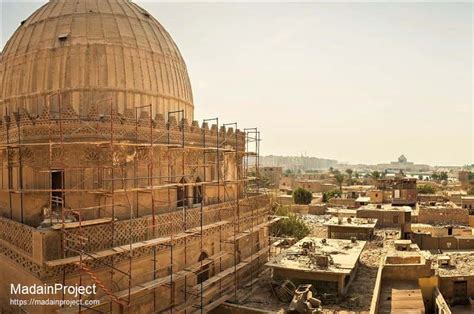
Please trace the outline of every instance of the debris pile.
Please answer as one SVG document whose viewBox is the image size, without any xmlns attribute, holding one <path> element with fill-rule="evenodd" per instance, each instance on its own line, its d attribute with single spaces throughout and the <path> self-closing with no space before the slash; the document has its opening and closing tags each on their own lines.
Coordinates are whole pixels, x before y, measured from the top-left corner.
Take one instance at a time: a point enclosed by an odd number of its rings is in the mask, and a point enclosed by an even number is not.
<svg viewBox="0 0 474 314">
<path fill-rule="evenodd" d="M 322 313 L 321 301 L 313 297 L 312 286 L 311 284 L 306 284 L 304 285 L 300 285 L 296 290 L 293 297 L 288 309 L 288 313 L 303 314 L 317 314 Z"/>
<path fill-rule="evenodd" d="M 307 268 L 312 269 L 320 268 L 321 269 L 327 268 L 331 265 L 334 265 L 334 261 L 331 255 L 332 254 L 336 254 L 339 252 L 333 252 L 332 251 L 330 255 L 328 252 L 322 252 L 319 248 L 322 246 L 326 245 L 326 239 L 321 239 L 321 246 L 312 241 L 306 241 L 301 244 L 298 251 L 293 253 L 289 253 L 287 259 L 290 260 L 297 260 L 306 264 Z"/>
</svg>

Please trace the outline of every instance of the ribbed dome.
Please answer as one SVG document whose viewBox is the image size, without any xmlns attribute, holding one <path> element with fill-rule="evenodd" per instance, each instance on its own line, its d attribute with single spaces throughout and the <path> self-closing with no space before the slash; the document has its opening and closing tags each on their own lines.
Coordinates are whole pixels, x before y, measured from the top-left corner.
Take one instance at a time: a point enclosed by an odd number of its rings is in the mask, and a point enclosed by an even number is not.
<svg viewBox="0 0 474 314">
<path fill-rule="evenodd" d="M 7 43 L 1 56 L 0 73 L 0 107 L 3 113 L 16 111 L 20 108 L 25 108 L 31 113 L 41 113 L 48 95 L 61 91 L 63 104 L 70 104 L 79 114 L 85 114 L 99 102 L 99 111 L 107 112 L 110 107 L 104 100 L 111 98 L 117 111 L 122 112 L 127 108 L 134 108 L 138 106 L 152 104 L 154 110 L 153 114 L 160 113 L 166 116 L 167 111 L 184 109 L 189 120 L 193 119 L 193 104 L 191 87 L 185 63 L 176 45 L 165 29 L 146 11 L 130 1 L 122 0 L 53 0 L 41 7 L 22 23 Z M 52 103 L 56 102 L 56 97 L 50 97 Z"/>
</svg>

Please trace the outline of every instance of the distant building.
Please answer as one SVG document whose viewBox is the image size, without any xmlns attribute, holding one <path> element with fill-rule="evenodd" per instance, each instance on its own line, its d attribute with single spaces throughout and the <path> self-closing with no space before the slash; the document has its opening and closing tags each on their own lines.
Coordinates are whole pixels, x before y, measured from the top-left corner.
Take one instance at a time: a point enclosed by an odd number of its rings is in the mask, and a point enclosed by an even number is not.
<svg viewBox="0 0 474 314">
<path fill-rule="evenodd" d="M 337 165 L 337 161 L 336 160 L 320 158 L 303 156 L 275 156 L 271 155 L 269 156 L 260 156 L 259 159 L 261 166 L 265 166 L 274 167 L 274 166 L 283 167 L 286 171 L 286 169 L 295 170 L 301 169 L 302 170 L 307 170 L 328 169 Z"/>
<path fill-rule="evenodd" d="M 386 178 L 378 180 L 377 185 L 378 190 L 385 191 L 392 191 L 391 201 L 393 205 L 402 205 L 415 206 L 417 201 L 417 191 L 416 184 L 417 180 L 414 178 Z"/>
<path fill-rule="evenodd" d="M 463 170 L 458 172 L 458 179 L 461 184 L 462 187 L 465 188 L 469 186 L 471 181 L 471 177 L 473 177 L 474 175 L 469 171 Z"/>
<path fill-rule="evenodd" d="M 280 180 L 282 176 L 282 167 L 261 167 L 259 168 L 260 174 L 260 176 L 269 180 L 269 182 L 270 186 L 274 188 L 278 188 L 280 183 Z"/>
<path fill-rule="evenodd" d="M 336 184 L 326 183 L 320 180 L 306 180 L 296 179 L 294 182 L 294 188 L 299 188 L 297 187 L 303 188 L 313 193 L 321 193 L 328 192 L 334 190 L 338 188 Z"/>
<path fill-rule="evenodd" d="M 431 169 L 432 168 L 428 165 L 420 164 L 414 164 L 413 162 L 409 162 L 407 158 L 402 153 L 402 155 L 398 157 L 397 161 L 393 161 L 389 163 L 387 163 L 377 164 L 376 168 L 379 170 L 390 173 L 397 173 L 401 171 L 427 171 Z"/>
</svg>

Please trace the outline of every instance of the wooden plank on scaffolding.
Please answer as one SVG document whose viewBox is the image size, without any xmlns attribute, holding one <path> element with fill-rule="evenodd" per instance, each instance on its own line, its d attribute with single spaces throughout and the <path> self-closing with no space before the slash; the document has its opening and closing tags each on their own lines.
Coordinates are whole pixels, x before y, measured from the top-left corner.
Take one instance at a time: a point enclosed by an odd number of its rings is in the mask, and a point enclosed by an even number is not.
<svg viewBox="0 0 474 314">
<path fill-rule="evenodd" d="M 201 261 L 188 267 L 184 268 L 184 271 L 195 273 L 199 271 L 201 267 L 206 266 L 212 264 L 218 259 L 225 257 L 228 253 L 228 252 L 223 251 L 221 252 L 216 254 L 203 260 L 202 259 L 202 264 L 201 266 Z"/>
<path fill-rule="evenodd" d="M 114 219 L 110 218 L 98 218 L 100 219 L 84 220 L 86 221 L 76 222 L 71 222 L 54 224 L 51 228 L 54 230 L 66 229 L 70 229 L 82 227 L 107 223 L 111 222 Z"/>
<path fill-rule="evenodd" d="M 198 310 L 194 312 L 195 314 L 200 313 L 207 313 L 212 310 L 216 308 L 223 303 L 232 297 L 232 295 L 231 294 L 228 294 L 224 295 L 212 302 L 206 305 L 201 309 Z"/>
<path fill-rule="evenodd" d="M 226 240 L 226 242 L 231 242 L 239 240 L 255 232 L 259 231 L 259 229 L 272 224 L 280 220 L 281 218 L 282 217 L 277 217 L 258 225 L 254 226 L 253 227 L 242 232 L 237 234 L 235 237 L 233 236 Z"/>
<path fill-rule="evenodd" d="M 219 273 L 205 281 L 203 285 L 203 289 L 204 291 L 212 285 L 217 283 L 221 280 L 230 275 L 234 274 L 235 271 L 238 271 L 248 265 L 250 262 L 255 260 L 261 256 L 265 253 L 268 252 L 268 247 L 265 247 L 256 253 L 244 259 L 238 264 L 234 267 L 235 266 L 232 266 Z M 198 285 L 197 288 L 198 294 L 200 291 L 200 285 Z"/>
<path fill-rule="evenodd" d="M 256 253 L 245 259 L 234 267 L 235 266 L 231 266 L 223 271 L 215 275 L 204 282 L 195 286 L 198 296 L 201 292 L 201 288 L 202 286 L 203 297 L 207 297 L 212 294 L 221 291 L 222 287 L 217 286 L 217 283 L 221 282 L 228 279 L 233 280 L 232 276 L 233 276 L 236 271 L 239 271 L 250 263 L 269 251 L 267 246 Z M 200 301 L 198 297 L 195 302 L 190 302 L 189 304 L 183 305 L 186 308 L 180 308 L 180 312 L 186 310 L 190 308 L 194 305 Z M 233 282 L 227 289 L 223 289 L 226 290 L 232 288 Z M 227 300 L 227 299 L 219 303 L 220 305 Z"/>
<path fill-rule="evenodd" d="M 130 294 L 131 295 L 147 290 L 151 290 L 156 288 L 170 283 L 172 278 L 174 283 L 184 280 L 185 276 L 190 273 L 194 273 L 198 272 L 201 267 L 200 262 L 193 264 L 189 268 L 193 270 L 185 269 L 177 272 L 172 275 L 174 276 L 169 275 L 147 282 L 139 284 L 131 289 Z M 202 261 L 204 266 L 214 262 L 214 260 L 224 256 L 228 253 L 226 252 L 222 252 L 212 256 Z M 128 296 L 128 288 L 114 294 L 119 298 L 123 298 Z"/>
</svg>

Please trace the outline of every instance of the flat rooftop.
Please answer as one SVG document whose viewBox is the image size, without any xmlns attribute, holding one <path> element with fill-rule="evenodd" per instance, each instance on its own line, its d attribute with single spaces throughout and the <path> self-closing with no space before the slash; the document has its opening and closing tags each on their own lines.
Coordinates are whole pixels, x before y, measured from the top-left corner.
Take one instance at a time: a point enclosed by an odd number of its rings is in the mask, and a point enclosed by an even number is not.
<svg viewBox="0 0 474 314">
<path fill-rule="evenodd" d="M 359 257 L 367 241 L 361 241 L 351 242 L 351 240 L 333 239 L 327 239 L 311 237 L 306 237 L 301 240 L 284 252 L 266 264 L 269 267 L 286 269 L 309 272 L 324 273 L 349 274 L 354 268 L 358 262 Z M 329 263 L 328 267 L 319 267 L 313 260 L 311 254 L 305 254 L 303 244 L 306 246 L 308 242 L 312 243 L 314 250 L 313 254 L 325 255 L 329 257 Z"/>
<path fill-rule="evenodd" d="M 370 197 L 365 197 L 361 196 L 357 198 L 356 201 L 357 202 L 366 202 L 366 203 L 370 202 Z"/>
<path fill-rule="evenodd" d="M 459 276 L 474 276 L 474 249 L 469 251 L 444 251 L 443 254 L 437 254 L 431 255 L 434 257 L 433 260 L 434 263 L 432 264 L 435 269 L 437 274 L 442 277 Z M 439 258 L 445 258 L 446 256 L 450 256 L 450 266 L 440 267 L 437 262 Z"/>
<path fill-rule="evenodd" d="M 327 226 L 334 226 L 347 227 L 366 228 L 373 229 L 377 223 L 377 219 L 365 218 L 333 218 L 327 222 L 322 225 Z"/>
<path fill-rule="evenodd" d="M 412 210 L 412 208 L 408 206 L 394 206 L 390 204 L 377 205 L 375 204 L 369 204 L 359 208 L 358 210 L 366 210 L 385 211 L 398 211 L 411 212 Z"/>
</svg>

